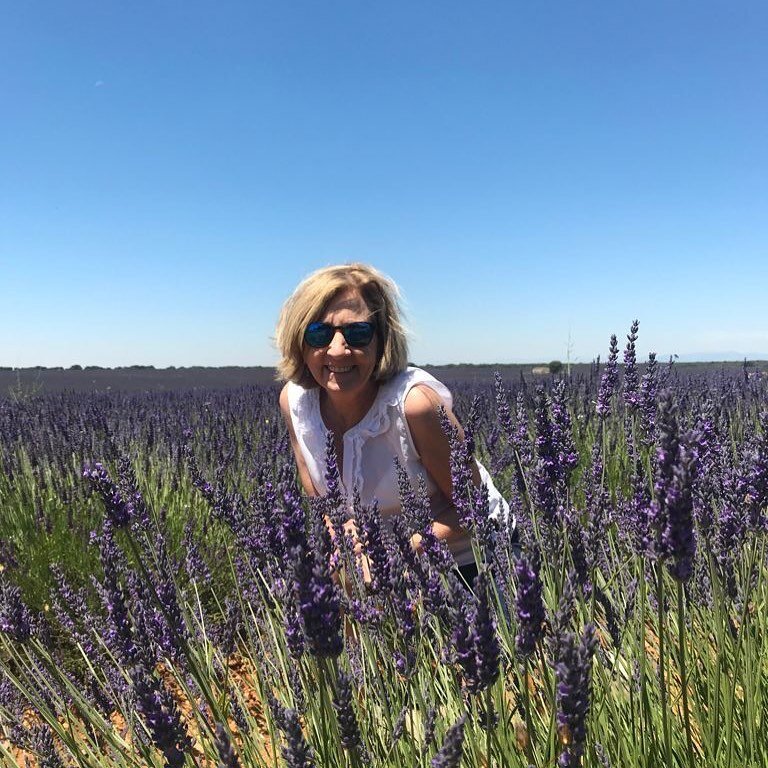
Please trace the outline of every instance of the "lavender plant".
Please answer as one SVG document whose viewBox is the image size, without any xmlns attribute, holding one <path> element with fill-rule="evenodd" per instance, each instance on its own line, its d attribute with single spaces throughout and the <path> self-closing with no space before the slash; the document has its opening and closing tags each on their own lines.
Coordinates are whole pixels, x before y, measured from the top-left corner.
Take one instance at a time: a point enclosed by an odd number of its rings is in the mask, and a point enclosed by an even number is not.
<svg viewBox="0 0 768 768">
<path fill-rule="evenodd" d="M 768 709 L 768 564 L 766 557 L 768 378 L 748 369 L 700 374 L 636 360 L 637 323 L 632 323 L 622 368 L 615 336 L 601 377 L 598 365 L 559 382 L 501 381 L 452 385 L 457 413 L 468 415 L 467 440 L 451 431 L 455 500 L 483 563 L 471 590 L 457 580 L 448 552 L 431 534 L 425 489 L 400 482 L 404 514 L 393 524 L 344 494 L 328 460 L 330 497 L 310 503 L 298 493 L 288 442 L 272 388 L 135 395 L 112 393 L 50 395 L 0 403 L 0 751 L 4 766 L 269 766 L 399 766 L 705 765 L 720 768 L 768 764 L 763 715 Z M 519 542 L 487 520 L 487 507 L 468 470 L 474 452 L 489 462 L 518 519 Z M 326 519 L 341 527 L 352 508 L 358 540 L 330 540 Z"/>
</svg>

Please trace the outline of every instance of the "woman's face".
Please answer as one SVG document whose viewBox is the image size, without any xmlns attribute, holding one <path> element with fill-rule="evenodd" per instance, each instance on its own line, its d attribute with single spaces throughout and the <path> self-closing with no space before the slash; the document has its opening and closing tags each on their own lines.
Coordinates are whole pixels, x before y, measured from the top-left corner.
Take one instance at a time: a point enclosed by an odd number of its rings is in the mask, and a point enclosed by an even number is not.
<svg viewBox="0 0 768 768">
<path fill-rule="evenodd" d="M 366 395 L 375 384 L 372 375 L 378 359 L 379 349 L 378 334 L 366 347 L 360 348 L 351 347 L 347 344 L 341 332 L 337 330 L 327 347 L 314 348 L 304 343 L 304 362 L 317 383 L 330 394 Z M 349 288 L 335 296 L 324 309 L 318 320 L 333 326 L 342 326 L 355 322 L 373 320 L 371 311 L 357 289 Z"/>
</svg>

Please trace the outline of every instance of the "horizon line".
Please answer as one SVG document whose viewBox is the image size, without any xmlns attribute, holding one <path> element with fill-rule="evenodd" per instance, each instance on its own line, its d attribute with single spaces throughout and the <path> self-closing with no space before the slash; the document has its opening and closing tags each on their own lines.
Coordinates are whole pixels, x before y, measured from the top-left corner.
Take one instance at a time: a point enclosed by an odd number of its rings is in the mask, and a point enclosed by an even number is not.
<svg viewBox="0 0 768 768">
<path fill-rule="evenodd" d="M 277 366 L 254 364 L 232 364 L 204 365 L 200 364 L 178 365 L 131 364 L 110 366 L 95 364 L 82 365 L 74 364 L 69 366 L 36 364 L 25 366 L 0 366 L 0 372 L 49 371 L 83 372 L 127 370 L 148 370 L 163 371 L 201 369 L 207 370 L 222 369 L 257 369 L 274 370 Z M 590 366 L 598 363 L 598 357 L 588 361 L 566 361 L 558 359 L 548 360 L 522 360 L 504 362 L 498 361 L 485 363 L 453 362 L 436 363 L 432 362 L 416 363 L 409 361 L 409 365 L 425 368 L 458 367 L 476 367 L 547 366 L 555 361 L 563 366 Z M 720 358 L 698 358 L 674 355 L 656 359 L 658 364 L 668 364 L 671 358 L 674 365 L 738 363 L 768 363 L 768 354 L 763 355 Z M 648 360 L 638 360 L 637 366 L 647 365 Z M 606 361 L 601 357 L 598 364 L 604 365 Z M 623 360 L 618 360 L 617 365 L 624 366 Z"/>
</svg>

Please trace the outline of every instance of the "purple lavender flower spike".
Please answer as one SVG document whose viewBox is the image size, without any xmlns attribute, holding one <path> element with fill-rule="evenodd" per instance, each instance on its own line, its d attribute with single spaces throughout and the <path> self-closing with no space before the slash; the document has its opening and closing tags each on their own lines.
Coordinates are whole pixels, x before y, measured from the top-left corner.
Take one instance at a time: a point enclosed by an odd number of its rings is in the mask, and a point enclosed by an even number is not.
<svg viewBox="0 0 768 768">
<path fill-rule="evenodd" d="M 592 586 L 589 570 L 589 561 L 585 542 L 586 532 L 579 519 L 576 510 L 562 510 L 570 552 L 573 569 L 577 582 L 582 588 L 585 595 L 591 594 Z"/>
<path fill-rule="evenodd" d="M 183 436 L 185 440 L 182 447 L 181 455 L 186 463 L 193 484 L 201 493 L 207 501 L 211 501 L 214 494 L 214 487 L 203 477 L 199 467 L 190 441 L 193 433 L 186 429 Z"/>
<path fill-rule="evenodd" d="M 282 749 L 287 768 L 315 768 L 314 750 L 305 740 L 298 714 L 295 709 L 285 709 L 282 713 L 278 724 L 284 734 L 286 742 Z"/>
<path fill-rule="evenodd" d="M 611 334 L 609 357 L 601 379 L 596 402 L 596 410 L 601 419 L 604 419 L 610 411 L 612 399 L 615 392 L 618 381 L 618 349 L 617 336 Z"/>
<path fill-rule="evenodd" d="M 131 521 L 134 511 L 131 501 L 124 498 L 117 486 L 111 479 L 103 465 L 98 462 L 83 468 L 83 477 L 89 482 L 91 486 L 101 497 L 104 503 L 106 514 L 116 528 L 124 527 Z"/>
<path fill-rule="evenodd" d="M 292 547 L 306 542 L 306 517 L 301 503 L 301 499 L 295 488 L 291 487 L 283 493 L 283 511 L 281 531 L 282 542 L 284 550 L 287 551 Z"/>
<path fill-rule="evenodd" d="M 645 440 L 647 444 L 651 444 L 654 437 L 656 423 L 657 403 L 659 385 L 658 376 L 658 365 L 656 359 L 656 353 L 650 352 L 648 358 L 648 362 L 640 383 L 639 398 L 640 406 L 641 422 Z"/>
<path fill-rule="evenodd" d="M 558 467 L 556 458 L 552 423 L 547 395 L 543 387 L 539 387 L 536 394 L 535 420 L 536 432 L 535 444 L 539 467 L 546 478 L 556 483 L 558 479 Z"/>
<path fill-rule="evenodd" d="M 634 319 L 630 329 L 630 333 L 627 336 L 627 344 L 624 353 L 624 373 L 622 387 L 622 391 L 625 404 L 629 411 L 635 410 L 640 406 L 639 383 L 639 379 L 636 358 L 636 351 L 635 344 L 638 337 L 639 321 Z"/>
<path fill-rule="evenodd" d="M 552 425 L 549 413 L 546 394 L 542 388 L 537 391 L 535 412 L 536 434 L 535 444 L 536 448 L 536 455 L 534 471 L 533 496 L 545 522 L 550 525 L 555 523 L 559 492 L 561 488 L 561 480 L 558 469 L 553 441 Z"/>
<path fill-rule="evenodd" d="M 51 728 L 48 724 L 43 724 L 36 727 L 33 732 L 32 743 L 32 751 L 36 753 L 38 768 L 64 768 L 64 763 L 57 751 Z"/>
<path fill-rule="evenodd" d="M 11 723 L 22 720 L 25 707 L 24 700 L 21 694 L 12 681 L 4 674 L 0 678 L 0 712 L 4 712 L 3 724 L 7 726 Z"/>
<path fill-rule="evenodd" d="M 151 523 L 149 511 L 140 489 L 132 463 L 127 456 L 121 455 L 117 461 L 118 489 L 121 495 L 131 509 L 131 521 L 144 530 L 149 530 Z"/>
<path fill-rule="evenodd" d="M 496 630 L 496 622 L 489 602 L 487 578 L 485 571 L 480 571 L 474 585 L 475 595 L 473 599 L 456 580 L 453 584 L 452 639 L 454 657 L 461 670 L 463 686 L 469 694 L 477 694 L 486 689 L 497 679 L 499 672 L 500 648 Z"/>
<path fill-rule="evenodd" d="M 168 554 L 165 537 L 161 530 L 156 530 L 153 542 L 154 550 L 153 554 L 157 567 L 151 573 L 152 583 L 147 594 L 147 610 L 151 606 L 158 629 L 158 642 L 164 653 L 174 660 L 180 659 L 182 641 L 189 635 L 179 602 L 176 586 L 171 575 L 177 568 Z"/>
<path fill-rule="evenodd" d="M 549 646 L 554 665 L 561 654 L 561 643 L 563 638 L 567 636 L 573 623 L 576 606 L 576 592 L 577 578 L 572 570 L 567 573 L 563 589 L 558 605 L 551 618 L 550 624 Z"/>
<path fill-rule="evenodd" d="M 4 580 L 0 585 L 0 631 L 18 642 L 22 643 L 29 640 L 34 630 L 33 616 L 22 600 L 21 591 L 17 586 L 8 584 Z"/>
<path fill-rule="evenodd" d="M 97 625 L 102 618 L 88 610 L 84 591 L 75 592 L 68 586 L 59 571 L 58 577 L 57 593 L 53 600 L 53 612 L 59 622 L 69 635 L 70 639 L 80 646 L 83 652 L 94 666 L 102 671 L 109 683 L 106 688 L 98 678 L 89 674 L 85 675 L 80 684 L 89 699 L 103 716 L 108 717 L 116 708 L 115 692 L 119 694 L 125 692 L 128 687 L 123 675 L 113 660 L 108 657 L 93 639 L 98 633 Z"/>
<path fill-rule="evenodd" d="M 579 458 L 574 438 L 571 417 L 566 404 L 565 380 L 560 380 L 553 385 L 551 400 L 552 428 L 552 443 L 560 475 L 564 484 L 567 485 L 570 477 L 578 463 Z"/>
<path fill-rule="evenodd" d="M 471 405 L 464 424 L 464 439 L 467 445 L 467 449 L 470 455 L 474 455 L 476 449 L 475 438 L 476 427 L 478 423 L 481 403 L 481 399 L 479 395 L 475 394 L 472 399 Z"/>
<path fill-rule="evenodd" d="M 428 612 L 443 619 L 448 619 L 449 611 L 449 604 L 450 600 L 439 571 L 435 568 L 430 568 L 427 575 L 422 595 L 425 607 Z"/>
<path fill-rule="evenodd" d="M 219 757 L 219 762 L 217 768 L 240 768 L 240 762 L 232 744 L 227 730 L 221 723 L 217 723 L 215 731 L 215 744 Z"/>
<path fill-rule="evenodd" d="M 229 694 L 229 713 L 236 725 L 240 734 L 248 735 L 251 731 L 251 725 L 240 698 L 238 690 L 234 687 L 230 687 Z"/>
<path fill-rule="evenodd" d="M 474 522 L 472 492 L 474 485 L 472 477 L 472 463 L 474 459 L 472 453 L 472 443 L 469 426 L 465 426 L 465 439 L 461 439 L 459 429 L 449 420 L 446 410 L 441 405 L 440 412 L 440 418 L 443 431 L 448 437 L 450 449 L 450 466 L 452 489 L 452 501 L 457 513 L 460 524 L 467 529 L 472 529 Z"/>
<path fill-rule="evenodd" d="M 610 760 L 603 746 L 599 742 L 595 742 L 594 747 L 595 753 L 599 761 L 602 768 L 612 768 Z"/>
<path fill-rule="evenodd" d="M 270 479 L 265 478 L 262 482 L 259 502 L 256 506 L 258 511 L 258 515 L 262 530 L 262 536 L 267 546 L 264 554 L 270 557 L 272 561 L 283 562 L 285 554 L 283 544 L 283 532 L 280 525 L 274 525 L 275 518 L 279 519 L 283 512 L 282 504 L 279 503 L 275 486 Z"/>
<path fill-rule="evenodd" d="M 667 525 L 662 534 L 662 546 L 669 553 L 670 559 L 667 564 L 670 573 L 677 581 L 688 581 L 693 573 L 696 550 L 696 539 L 693 518 L 693 507 L 691 487 L 692 469 L 694 458 L 689 450 L 684 446 L 680 446 L 679 455 L 679 462 L 674 471 L 673 483 L 668 488 L 665 502 L 667 506 Z"/>
<path fill-rule="evenodd" d="M 462 715 L 451 728 L 447 731 L 442 745 L 440 749 L 430 762 L 431 768 L 458 768 L 461 762 L 463 753 L 464 733 L 464 726 L 467 715 Z"/>
<path fill-rule="evenodd" d="M 210 570 L 202 557 L 198 543 L 195 537 L 193 524 L 190 520 L 184 527 L 183 547 L 185 554 L 185 566 L 189 577 L 201 585 L 208 583 L 211 578 Z"/>
<path fill-rule="evenodd" d="M 513 435 L 513 441 L 515 449 L 520 461 L 522 468 L 527 468 L 531 466 L 533 461 L 533 453 L 532 446 L 528 429 L 528 417 L 526 407 L 524 391 L 518 391 L 516 399 L 515 429 Z"/>
<path fill-rule="evenodd" d="M 395 621 L 398 635 L 403 646 L 409 647 L 417 628 L 415 606 L 416 608 L 417 599 L 411 585 L 413 579 L 408 573 L 401 570 L 394 573 L 389 597 L 390 609 Z M 401 667 L 399 671 L 404 675 L 407 671 L 407 658 L 400 654 Z"/>
<path fill-rule="evenodd" d="M 590 705 L 591 664 L 596 644 L 594 627 L 589 623 L 585 628 L 581 641 L 578 643 L 573 633 L 568 633 L 559 641 L 560 651 L 555 670 L 557 684 L 557 717 L 560 740 L 564 747 L 557 764 L 563 768 L 574 768 L 580 765 L 586 739 L 586 722 Z"/>
<path fill-rule="evenodd" d="M 660 397 L 659 420 L 659 443 L 657 448 L 653 498 L 648 510 L 647 545 L 651 555 L 660 560 L 668 560 L 667 565 L 674 578 L 680 581 L 687 581 L 692 576 L 696 546 L 696 541 L 693 520 L 693 504 L 692 485 L 695 454 L 680 441 L 675 405 L 670 391 L 666 390 Z"/>
<path fill-rule="evenodd" d="M 536 644 L 542 638 L 545 613 L 542 596 L 543 586 L 538 572 L 539 568 L 537 556 L 530 562 L 522 556 L 514 565 L 517 579 L 517 596 L 516 607 L 518 622 L 518 629 L 515 642 L 517 654 L 521 659 L 526 659 L 533 654 Z"/>
<path fill-rule="evenodd" d="M 340 599 L 336 587 L 332 581 L 327 558 L 321 548 L 314 552 L 299 548 L 294 549 L 294 589 L 310 652 L 319 657 L 329 657 L 338 656 L 343 648 L 341 629 Z"/>
<path fill-rule="evenodd" d="M 513 439 L 514 425 L 512 418 L 511 411 L 501 376 L 497 370 L 494 374 L 494 390 L 498 416 L 499 423 L 503 432 L 510 441 Z"/>
<path fill-rule="evenodd" d="M 431 516 L 427 507 L 425 516 L 425 511 L 420 504 L 408 473 L 396 457 L 394 463 L 398 489 L 398 495 L 402 511 L 401 514 L 407 521 L 409 526 L 415 529 L 420 528 Z"/>
<path fill-rule="evenodd" d="M 493 684 L 499 675 L 501 650 L 496 629 L 496 621 L 490 601 L 488 576 L 486 570 L 481 570 L 475 580 L 474 589 L 477 601 L 474 618 L 475 653 L 477 673 L 477 686 L 471 691 L 476 693 L 486 689 Z"/>
<path fill-rule="evenodd" d="M 422 749 L 422 754 L 425 754 L 433 744 L 435 739 L 435 730 L 437 715 L 437 711 L 435 707 L 430 707 L 427 711 L 424 726 L 424 741 Z"/>
<path fill-rule="evenodd" d="M 761 428 L 760 434 L 755 429 L 753 434 L 745 439 L 738 473 L 733 487 L 734 501 L 744 508 L 749 527 L 753 530 L 759 531 L 768 528 L 768 519 L 763 511 L 768 505 L 768 410 L 762 410 L 758 417 Z"/>
<path fill-rule="evenodd" d="M 58 621 L 69 634 L 71 638 L 81 646 L 86 656 L 91 659 L 95 659 L 100 653 L 92 637 L 92 632 L 96 627 L 96 621 L 88 608 L 85 590 L 75 591 L 68 582 L 59 564 L 51 564 L 50 570 L 54 580 L 54 589 L 53 608 Z M 86 631 L 82 631 L 76 623 L 75 619 L 85 626 Z"/>
<path fill-rule="evenodd" d="M 396 719 L 392 730 L 391 739 L 392 743 L 395 743 L 400 740 L 404 734 L 405 730 L 406 719 L 408 711 L 408 707 L 406 703 L 401 709 Z"/>
<path fill-rule="evenodd" d="M 452 657 L 460 666 L 464 680 L 473 676 L 474 666 L 474 639 L 472 631 L 472 620 L 474 612 L 474 607 L 471 602 L 472 597 L 460 581 L 452 572 L 449 576 L 449 584 L 452 593 L 450 610 L 451 648 Z"/>
<path fill-rule="evenodd" d="M 222 653 L 226 656 L 230 656 L 235 652 L 237 645 L 238 634 L 243 621 L 241 605 L 238 600 L 230 598 L 225 598 L 225 607 L 223 623 L 217 629 L 217 643 Z"/>
<path fill-rule="evenodd" d="M 721 576 L 723 580 L 726 593 L 733 599 L 737 596 L 736 561 L 735 553 L 739 551 L 743 538 L 745 525 L 743 518 L 729 503 L 725 503 L 719 515 L 715 542 L 716 556 Z"/>
<path fill-rule="evenodd" d="M 342 746 L 348 750 L 357 752 L 358 756 L 365 762 L 369 761 L 366 748 L 361 735 L 353 704 L 353 693 L 350 679 L 343 670 L 339 670 L 337 677 L 333 705 L 337 718 Z"/>
<path fill-rule="evenodd" d="M 175 701 L 170 693 L 154 674 L 140 664 L 131 669 L 131 676 L 135 697 L 136 708 L 142 717 L 155 744 L 162 753 L 169 768 L 181 768 L 185 762 L 185 753 L 191 749 L 192 743 L 183 724 Z"/>
<path fill-rule="evenodd" d="M 435 535 L 433 525 L 433 515 L 430 504 L 429 493 L 424 478 L 419 477 L 413 496 L 414 512 L 411 518 L 413 522 L 413 530 L 421 536 L 420 550 L 431 566 L 442 573 L 446 573 L 455 566 L 455 562 L 446 542 Z M 482 517 L 476 513 L 481 507 L 475 502 L 475 519 Z M 487 518 L 487 511 L 484 516 Z"/>
<path fill-rule="evenodd" d="M 392 581 L 393 586 L 399 580 L 405 579 L 408 583 L 415 581 L 423 583 L 425 579 L 425 569 L 427 562 L 417 554 L 411 544 L 411 538 L 413 531 L 407 524 L 403 516 L 399 515 L 391 519 L 392 537 L 396 551 L 395 560 L 400 563 L 400 568 L 406 568 L 405 574 L 402 570 L 397 571 L 398 566 L 391 565 Z"/>
<path fill-rule="evenodd" d="M 695 427 L 695 436 L 697 460 L 694 481 L 694 515 L 698 531 L 703 542 L 711 547 L 715 523 L 715 510 L 717 501 L 722 495 L 723 449 L 716 425 L 717 414 L 713 401 L 709 399 L 704 402 Z"/>
<path fill-rule="evenodd" d="M 384 530 L 380 513 L 376 501 L 370 507 L 361 504 L 356 516 L 359 528 L 358 533 L 363 550 L 368 559 L 370 579 L 367 589 L 370 595 L 377 595 L 387 590 L 392 580 L 392 559 L 386 545 L 387 536 Z"/>
<path fill-rule="evenodd" d="M 126 569 L 123 554 L 114 541 L 111 521 L 107 517 L 104 521 L 101 534 L 98 538 L 100 550 L 100 558 L 104 572 L 103 583 L 97 585 L 103 604 L 107 611 L 108 621 L 107 626 L 102 630 L 105 643 L 110 650 L 125 667 L 136 660 L 136 645 L 129 613 L 128 598 L 120 580 Z"/>
<path fill-rule="evenodd" d="M 327 492 L 327 497 L 335 502 L 341 502 L 340 479 L 340 475 L 334 443 L 334 433 L 330 430 L 326 432 L 325 460 L 326 462 L 325 477 Z"/>
<path fill-rule="evenodd" d="M 527 496 L 526 478 L 525 473 L 533 464 L 533 452 L 528 430 L 528 420 L 523 391 L 518 391 L 516 398 L 516 410 L 514 422 L 510 422 L 510 432 L 508 436 L 508 443 L 507 454 L 499 455 L 499 467 L 508 463 L 513 464 L 515 485 L 518 496 L 522 498 Z"/>
<path fill-rule="evenodd" d="M 296 604 L 295 598 L 293 594 L 289 594 L 285 599 L 284 604 L 284 622 L 286 642 L 288 650 L 292 658 L 298 661 L 305 649 L 305 637 L 302 622 Z"/>
</svg>

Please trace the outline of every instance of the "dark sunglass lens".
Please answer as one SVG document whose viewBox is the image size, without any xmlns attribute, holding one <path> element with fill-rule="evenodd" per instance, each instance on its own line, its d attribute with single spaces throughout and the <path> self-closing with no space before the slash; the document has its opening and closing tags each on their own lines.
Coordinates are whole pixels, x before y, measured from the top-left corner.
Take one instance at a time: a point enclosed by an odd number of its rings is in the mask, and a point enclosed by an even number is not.
<svg viewBox="0 0 768 768">
<path fill-rule="evenodd" d="M 372 340 L 374 333 L 374 328 L 373 323 L 363 322 L 353 323 L 345 327 L 344 332 L 344 337 L 349 345 L 355 347 L 363 347 L 368 345 Z"/>
<path fill-rule="evenodd" d="M 309 346 L 317 348 L 327 346 L 331 341 L 334 332 L 332 327 L 325 323 L 315 322 L 309 324 L 305 330 L 304 339 Z"/>
</svg>

